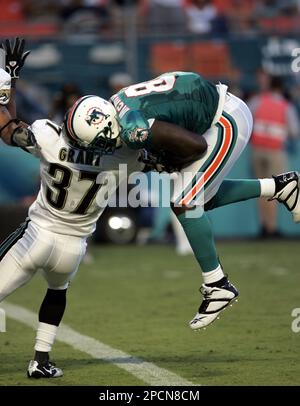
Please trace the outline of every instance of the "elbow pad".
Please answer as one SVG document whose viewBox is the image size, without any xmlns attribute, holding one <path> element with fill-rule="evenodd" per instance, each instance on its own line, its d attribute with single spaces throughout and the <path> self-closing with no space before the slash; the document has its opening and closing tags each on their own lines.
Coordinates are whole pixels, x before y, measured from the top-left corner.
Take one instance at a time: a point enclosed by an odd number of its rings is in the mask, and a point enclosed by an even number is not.
<svg viewBox="0 0 300 406">
<path fill-rule="evenodd" d="M 28 128 L 21 127 L 17 127 L 13 132 L 11 137 L 11 141 L 13 145 L 23 148 L 31 147 L 36 146 L 36 141 L 34 135 L 30 129 Z"/>
</svg>

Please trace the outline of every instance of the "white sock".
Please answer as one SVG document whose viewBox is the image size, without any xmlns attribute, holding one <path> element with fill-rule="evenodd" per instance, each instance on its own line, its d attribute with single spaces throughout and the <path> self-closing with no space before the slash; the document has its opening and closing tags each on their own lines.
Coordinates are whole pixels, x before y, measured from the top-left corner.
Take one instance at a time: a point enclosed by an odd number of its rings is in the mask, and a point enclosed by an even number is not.
<svg viewBox="0 0 300 406">
<path fill-rule="evenodd" d="M 222 268 L 219 264 L 218 267 L 215 269 L 211 271 L 207 272 L 202 272 L 203 277 L 205 285 L 206 284 L 208 284 L 216 282 L 223 278 L 225 276 L 223 272 Z"/>
<path fill-rule="evenodd" d="M 51 350 L 56 337 L 58 327 L 57 326 L 41 322 L 40 322 L 38 326 L 36 338 L 36 343 L 34 348 L 36 351 L 45 352 L 50 352 Z"/>
<path fill-rule="evenodd" d="M 269 178 L 264 179 L 259 179 L 261 188 L 261 197 L 266 197 L 270 198 L 274 196 L 275 192 L 275 180 L 271 178 Z"/>
</svg>

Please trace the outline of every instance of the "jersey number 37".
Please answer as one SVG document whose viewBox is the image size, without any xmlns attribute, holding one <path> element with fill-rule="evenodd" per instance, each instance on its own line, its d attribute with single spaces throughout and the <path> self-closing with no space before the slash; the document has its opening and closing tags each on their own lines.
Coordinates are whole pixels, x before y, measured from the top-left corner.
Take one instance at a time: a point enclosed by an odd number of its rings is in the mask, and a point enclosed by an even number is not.
<svg viewBox="0 0 300 406">
<path fill-rule="evenodd" d="M 46 197 L 49 204 L 53 207 L 58 210 L 62 210 L 65 206 L 67 200 L 68 194 L 68 188 L 70 187 L 72 179 L 72 172 L 70 169 L 55 163 L 51 163 L 48 170 L 49 175 L 53 178 L 52 187 L 55 191 L 55 192 L 49 187 L 47 187 L 46 192 Z M 85 171 L 79 171 L 79 181 L 87 180 L 91 182 L 90 186 L 83 195 L 81 200 L 77 206 L 71 213 L 85 215 L 94 200 L 97 193 L 101 185 L 96 182 L 98 173 L 96 173 Z M 58 176 L 60 180 L 56 180 Z"/>
</svg>

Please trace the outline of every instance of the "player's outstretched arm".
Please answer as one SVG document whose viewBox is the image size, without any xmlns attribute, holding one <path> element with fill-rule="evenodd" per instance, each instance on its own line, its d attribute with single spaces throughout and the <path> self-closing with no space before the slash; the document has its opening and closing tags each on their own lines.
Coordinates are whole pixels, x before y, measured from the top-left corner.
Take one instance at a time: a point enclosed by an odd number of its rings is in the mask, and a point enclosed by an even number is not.
<svg viewBox="0 0 300 406">
<path fill-rule="evenodd" d="M 12 140 L 12 135 L 17 126 L 16 122 L 13 120 L 9 112 L 5 106 L 0 104 L 0 137 L 5 143 L 9 145 L 13 145 Z"/>
<path fill-rule="evenodd" d="M 36 141 L 34 136 L 27 124 L 21 122 L 17 119 L 11 117 L 11 115 L 8 110 L 5 106 L 0 104 L 0 137 L 6 144 L 23 148 L 31 147 L 36 145 Z"/>
<path fill-rule="evenodd" d="M 201 157 L 207 150 L 207 143 L 203 136 L 200 135 L 187 130 L 171 123 L 155 120 L 151 128 L 152 140 L 153 148 L 158 151 L 163 150 L 172 160 L 174 164 L 182 165 L 186 165 L 193 162 Z"/>
<path fill-rule="evenodd" d="M 11 140 L 11 136 L 17 125 L 7 107 L 8 107 L 10 102 L 11 96 L 11 78 L 10 74 L 5 71 L 4 69 L 0 68 L 0 136 L 4 142 L 10 145 L 12 144 Z"/>
<path fill-rule="evenodd" d="M 15 94 L 15 89 L 17 81 L 20 77 L 20 73 L 24 65 L 26 59 L 30 53 L 29 50 L 24 53 L 25 45 L 25 39 L 17 37 L 12 40 L 6 39 L 0 46 L 4 49 L 5 53 L 5 68 L 6 72 L 10 75 L 11 79 L 11 89 L 10 100 L 7 106 L 7 108 L 13 118 L 17 117 L 16 113 Z"/>
<path fill-rule="evenodd" d="M 14 146 L 25 147 L 35 146 L 35 140 L 33 135 L 27 124 L 20 122 L 17 118 L 13 117 L 7 107 L 9 105 L 10 97 L 10 91 L 11 77 L 5 70 L 0 68 L 0 137 L 6 144 Z"/>
<path fill-rule="evenodd" d="M 13 41 L 6 39 L 0 46 L 5 50 L 5 70 L 0 67 L 0 137 L 7 145 L 18 146 L 24 148 L 36 145 L 35 144 L 34 137 L 27 124 L 21 122 L 16 118 L 15 87 L 20 75 L 20 72 L 30 51 L 24 52 L 25 44 L 25 40 L 17 37 Z"/>
<path fill-rule="evenodd" d="M 12 117 L 6 106 L 0 103 L 0 137 L 6 144 L 23 148 L 34 146 L 36 144 L 33 133 L 32 133 L 27 124 L 24 123 L 19 120 Z"/>
</svg>

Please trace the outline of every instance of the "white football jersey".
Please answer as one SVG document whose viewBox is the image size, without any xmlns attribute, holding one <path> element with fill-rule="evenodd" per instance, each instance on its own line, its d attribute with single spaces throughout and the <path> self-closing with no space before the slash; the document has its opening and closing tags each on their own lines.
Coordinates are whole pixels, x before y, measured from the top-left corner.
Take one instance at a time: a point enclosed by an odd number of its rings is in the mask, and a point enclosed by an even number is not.
<svg viewBox="0 0 300 406">
<path fill-rule="evenodd" d="M 97 204 L 98 197 L 104 194 L 99 192 L 101 187 L 106 187 L 96 182 L 98 174 L 104 171 L 113 172 L 118 178 L 118 183 L 126 178 L 127 174 L 140 170 L 140 164 L 137 159 L 138 152 L 131 150 L 124 145 L 112 155 L 106 155 L 102 156 L 98 153 L 76 148 L 69 145 L 61 133 L 61 127 L 49 120 L 36 120 L 30 128 L 34 135 L 37 143 L 36 147 L 27 148 L 27 151 L 40 158 L 40 165 L 41 187 L 37 198 L 29 210 L 29 218 L 40 227 L 56 233 L 83 237 L 92 234 L 95 229 L 96 223 L 104 208 Z M 127 164 L 123 168 L 123 172 L 119 172 L 119 164 Z M 110 195 L 114 192 L 116 188 L 108 190 Z"/>
</svg>

